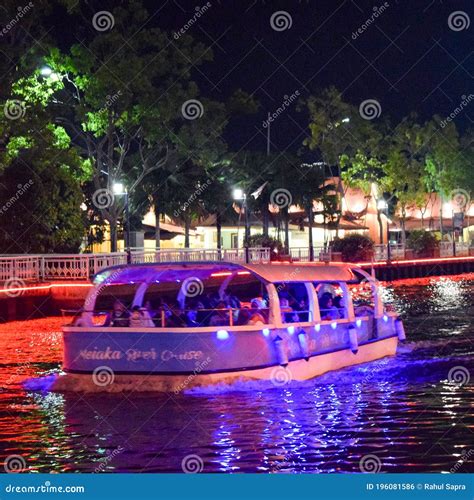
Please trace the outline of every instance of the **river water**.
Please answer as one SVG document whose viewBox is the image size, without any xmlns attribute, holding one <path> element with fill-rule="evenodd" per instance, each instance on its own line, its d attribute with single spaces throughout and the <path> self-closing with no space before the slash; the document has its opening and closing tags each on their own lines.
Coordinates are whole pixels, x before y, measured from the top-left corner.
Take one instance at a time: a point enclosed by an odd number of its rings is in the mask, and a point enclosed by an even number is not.
<svg viewBox="0 0 474 500">
<path fill-rule="evenodd" d="M 0 324 L 0 458 L 7 468 L 38 472 L 86 471 L 91 472 L 175 472 L 199 470 L 206 472 L 357 472 L 362 471 L 399 472 L 472 472 L 474 468 L 473 405 L 474 275 L 400 281 L 386 286 L 385 295 L 403 316 L 408 338 L 395 357 L 330 373 L 307 382 L 293 382 L 280 388 L 266 382 L 242 383 L 233 386 L 191 390 L 179 395 L 149 394 L 60 394 L 31 388 L 43 387 L 60 370 L 61 350 L 60 317 Z"/>
</svg>

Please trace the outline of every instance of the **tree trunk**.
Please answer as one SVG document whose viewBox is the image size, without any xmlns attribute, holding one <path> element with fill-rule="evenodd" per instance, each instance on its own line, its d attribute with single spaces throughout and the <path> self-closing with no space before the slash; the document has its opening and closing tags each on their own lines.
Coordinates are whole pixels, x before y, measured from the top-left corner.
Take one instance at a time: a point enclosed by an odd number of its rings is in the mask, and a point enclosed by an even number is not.
<svg viewBox="0 0 474 500">
<path fill-rule="evenodd" d="M 443 228 L 443 201 L 441 197 L 440 198 L 439 219 L 440 229 L 440 233 L 441 239 L 442 241 L 444 233 Z"/>
<path fill-rule="evenodd" d="M 222 237 L 222 224 L 221 215 L 219 211 L 217 214 L 216 212 L 216 222 L 217 242 L 217 249 L 220 251 L 222 247 L 221 241 Z"/>
<path fill-rule="evenodd" d="M 380 210 L 377 210 L 377 217 L 379 228 L 379 242 L 381 246 L 383 243 L 383 225 L 382 221 L 381 214 Z"/>
<path fill-rule="evenodd" d="M 190 219 L 186 217 L 185 220 L 185 239 L 184 244 L 185 248 L 189 248 L 190 246 Z"/>
<path fill-rule="evenodd" d="M 308 225 L 308 231 L 309 231 L 308 235 L 309 257 L 310 261 L 314 261 L 313 235 L 312 231 L 313 227 L 313 214 L 312 203 L 311 203 L 307 205 Z"/>
<path fill-rule="evenodd" d="M 266 203 L 262 209 L 263 229 L 263 236 L 268 238 L 269 234 L 269 216 L 268 205 L 267 207 Z"/>
<path fill-rule="evenodd" d="M 402 215 L 401 222 L 401 241 L 403 246 L 405 247 L 406 245 L 406 238 L 405 215 Z"/>
<path fill-rule="evenodd" d="M 110 233 L 110 251 L 113 252 L 117 252 L 117 219 L 109 221 Z"/>
<path fill-rule="evenodd" d="M 155 221 L 156 219 L 155 226 L 155 249 L 158 250 L 160 249 L 161 239 L 160 223 L 161 213 L 161 209 L 160 204 L 159 202 L 155 200 L 154 205 Z"/>
<path fill-rule="evenodd" d="M 288 256 L 289 252 L 289 215 L 287 209 L 285 209 L 284 221 L 285 241 L 285 252 Z"/>
</svg>

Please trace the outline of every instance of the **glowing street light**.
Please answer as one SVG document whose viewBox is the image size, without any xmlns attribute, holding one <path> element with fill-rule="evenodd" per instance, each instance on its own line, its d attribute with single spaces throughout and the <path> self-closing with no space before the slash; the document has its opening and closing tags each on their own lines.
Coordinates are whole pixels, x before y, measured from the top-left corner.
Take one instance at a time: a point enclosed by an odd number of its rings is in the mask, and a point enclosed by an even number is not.
<svg viewBox="0 0 474 500">
<path fill-rule="evenodd" d="M 126 191 L 123 184 L 124 183 L 116 182 L 113 185 L 113 193 L 116 195 L 122 195 L 126 194 Z"/>
<path fill-rule="evenodd" d="M 378 210 L 382 211 L 382 212 L 387 210 L 388 208 L 388 204 L 386 200 L 384 199 L 379 199 L 377 203 L 377 206 Z"/>
<path fill-rule="evenodd" d="M 45 77 L 49 77 L 53 74 L 53 70 L 48 66 L 44 66 L 40 68 L 40 74 Z"/>
<path fill-rule="evenodd" d="M 50 67 L 46 65 L 40 68 L 40 75 L 52 81 L 59 81 L 61 77 L 58 73 L 54 72 L 51 67 Z"/>
<path fill-rule="evenodd" d="M 245 195 L 242 189 L 238 188 L 235 188 L 233 191 L 233 199 L 236 200 L 243 200 L 245 199 Z"/>
</svg>

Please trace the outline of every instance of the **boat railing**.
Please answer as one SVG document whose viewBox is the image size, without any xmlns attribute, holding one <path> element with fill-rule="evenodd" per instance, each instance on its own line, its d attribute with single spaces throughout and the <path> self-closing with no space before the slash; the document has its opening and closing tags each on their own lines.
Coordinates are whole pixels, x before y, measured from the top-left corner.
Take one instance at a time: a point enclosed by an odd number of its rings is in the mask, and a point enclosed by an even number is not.
<svg viewBox="0 0 474 500">
<path fill-rule="evenodd" d="M 62 313 L 64 318 L 71 318 L 71 325 L 78 325 L 83 313 L 89 314 L 92 319 L 92 327 L 143 327 L 174 328 L 192 328 L 223 327 L 269 325 L 270 308 L 253 309 L 245 307 L 237 308 L 225 308 L 183 309 L 162 308 L 149 310 L 144 308 L 140 308 L 141 317 L 135 319 L 131 318 L 133 313 L 127 310 L 125 314 L 114 319 L 110 310 L 89 311 L 82 309 L 63 309 Z M 284 324 L 311 322 L 314 314 L 309 310 L 297 310 L 289 312 L 282 311 L 282 320 Z M 197 317 L 193 319 L 189 316 L 190 312 Z"/>
</svg>

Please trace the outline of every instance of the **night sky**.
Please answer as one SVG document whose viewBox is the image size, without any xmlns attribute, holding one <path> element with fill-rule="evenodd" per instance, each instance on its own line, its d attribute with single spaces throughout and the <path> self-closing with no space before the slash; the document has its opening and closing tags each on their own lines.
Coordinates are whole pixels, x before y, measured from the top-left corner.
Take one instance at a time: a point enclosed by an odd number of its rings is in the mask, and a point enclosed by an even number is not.
<svg viewBox="0 0 474 500">
<path fill-rule="evenodd" d="M 214 61 L 198 67 L 193 76 L 206 96 L 224 100 L 238 87 L 254 95 L 261 104 L 258 114 L 234 118 L 224 134 L 232 149 L 266 150 L 266 132 L 262 125 L 267 113 L 275 111 L 282 104 L 285 95 L 290 96 L 297 91 L 304 98 L 318 89 L 333 85 L 342 91 L 344 99 L 356 105 L 367 99 L 376 99 L 382 106 L 381 120 L 390 116 L 394 124 L 409 112 L 416 112 L 423 121 L 438 113 L 443 120 L 461 103 L 462 97 L 473 94 L 474 57 L 473 52 L 474 9 L 472 0 L 411 0 L 367 1 L 363 0 L 265 1 L 210 0 L 211 7 L 186 32 L 214 49 Z M 206 2 L 190 0 L 144 1 L 151 15 L 146 27 L 159 27 L 172 33 L 181 29 Z M 272 147 L 273 151 L 298 150 L 307 131 L 307 117 L 293 104 L 272 124 Z M 289 13 L 291 26 L 283 31 L 272 30 L 270 19 L 277 10 Z M 462 131 L 471 126 L 474 119 L 474 102 L 456 118 L 455 124 Z M 57 17 L 52 19 L 53 29 L 62 33 L 66 45 L 74 41 L 66 23 Z M 384 10 L 363 33 L 353 38 L 354 33 L 385 3 Z M 456 31 L 449 27 L 449 16 L 459 11 L 458 20 L 464 29 Z M 113 10 L 114 2 L 100 2 L 100 9 Z M 98 8 L 91 5 L 91 16 Z"/>
<path fill-rule="evenodd" d="M 201 67 L 198 81 L 203 90 L 218 98 L 224 98 L 238 85 L 261 101 L 260 113 L 235 120 L 227 130 L 234 147 L 242 147 L 248 140 L 252 149 L 265 149 L 265 130 L 261 127 L 267 111 L 273 111 L 281 105 L 285 95 L 292 95 L 297 89 L 303 98 L 318 88 L 334 85 L 343 92 L 345 99 L 357 105 L 366 99 L 376 99 L 381 103 L 383 116 L 390 115 L 395 122 L 412 111 L 417 112 L 421 119 L 428 119 L 435 113 L 445 118 L 462 100 L 462 96 L 474 93 L 472 78 L 474 74 L 473 36 L 474 24 L 460 31 L 451 30 L 447 21 L 453 12 L 462 11 L 474 22 L 473 0 L 390 0 L 384 10 L 367 29 L 354 40 L 353 34 L 372 15 L 374 7 L 383 6 L 383 1 L 333 1 L 327 0 L 305 1 L 211 1 L 211 7 L 188 32 L 202 41 L 211 45 L 214 51 L 214 62 Z M 275 121 L 272 130 L 272 148 L 278 150 L 298 148 L 306 132 L 305 116 L 293 106 Z M 177 30 L 193 15 L 197 4 L 193 1 L 175 1 L 161 2 L 159 8 L 153 1 L 148 5 L 154 16 L 152 21 L 161 27 Z M 291 15 L 291 28 L 276 32 L 270 25 L 271 15 L 281 9 Z M 455 121 L 461 130 L 471 126 L 474 119 L 474 101 L 472 110 L 468 109 Z"/>
</svg>

